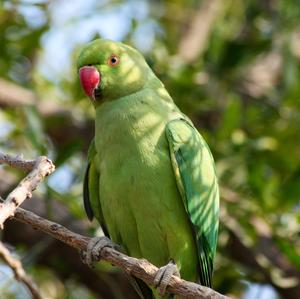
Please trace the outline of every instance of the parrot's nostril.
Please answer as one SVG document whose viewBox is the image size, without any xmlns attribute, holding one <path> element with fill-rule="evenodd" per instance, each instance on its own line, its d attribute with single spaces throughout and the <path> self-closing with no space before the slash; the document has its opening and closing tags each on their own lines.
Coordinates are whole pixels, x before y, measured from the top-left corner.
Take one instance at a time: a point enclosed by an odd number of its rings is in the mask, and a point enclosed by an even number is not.
<svg viewBox="0 0 300 299">
<path fill-rule="evenodd" d="M 93 98 L 96 100 L 101 100 L 102 96 L 102 90 L 99 88 L 95 88 L 93 94 Z"/>
</svg>

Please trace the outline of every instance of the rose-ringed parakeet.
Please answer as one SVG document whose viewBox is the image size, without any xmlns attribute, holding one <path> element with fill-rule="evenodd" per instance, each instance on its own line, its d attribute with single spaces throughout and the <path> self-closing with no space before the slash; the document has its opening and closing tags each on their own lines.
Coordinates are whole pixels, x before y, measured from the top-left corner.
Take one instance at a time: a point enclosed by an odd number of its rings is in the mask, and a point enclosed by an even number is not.
<svg viewBox="0 0 300 299">
<path fill-rule="evenodd" d="M 141 54 L 133 48 L 122 43 L 99 39 L 85 45 L 78 58 L 78 68 L 81 84 L 86 94 L 91 98 L 96 111 L 95 128 L 95 137 L 90 146 L 88 161 L 84 183 L 84 205 L 89 219 L 96 217 L 106 235 L 121 247 L 124 252 L 133 257 L 144 258 L 160 268 L 156 278 L 160 292 L 146 286 L 142 281 L 132 278 L 133 283 L 141 298 L 160 298 L 159 293 L 163 296 L 170 275 L 178 273 L 184 279 L 200 283 L 206 286 L 211 286 L 214 259 L 217 241 L 219 202 L 218 187 L 213 158 L 206 143 L 189 118 L 179 110 L 159 79 L 154 74 Z"/>
</svg>

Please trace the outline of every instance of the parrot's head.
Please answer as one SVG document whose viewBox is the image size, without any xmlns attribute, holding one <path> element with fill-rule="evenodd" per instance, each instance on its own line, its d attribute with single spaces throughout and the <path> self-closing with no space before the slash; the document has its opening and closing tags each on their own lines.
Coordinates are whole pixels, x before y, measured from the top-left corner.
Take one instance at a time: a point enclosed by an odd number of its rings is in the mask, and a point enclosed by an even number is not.
<svg viewBox="0 0 300 299">
<path fill-rule="evenodd" d="M 112 100 L 134 93 L 142 89 L 151 78 L 155 77 L 142 55 L 135 49 L 122 43 L 109 40 L 97 39 L 86 45 L 81 51 L 78 58 L 77 66 L 82 87 L 86 94 L 88 96 L 96 103 L 103 101 Z"/>
</svg>

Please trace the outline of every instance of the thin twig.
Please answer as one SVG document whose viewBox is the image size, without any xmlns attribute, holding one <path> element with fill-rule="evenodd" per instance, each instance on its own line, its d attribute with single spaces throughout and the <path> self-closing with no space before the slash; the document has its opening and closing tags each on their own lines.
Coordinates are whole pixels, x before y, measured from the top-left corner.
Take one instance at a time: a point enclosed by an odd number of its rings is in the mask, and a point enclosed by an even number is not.
<svg viewBox="0 0 300 299">
<path fill-rule="evenodd" d="M 30 276 L 27 275 L 20 261 L 12 256 L 9 251 L 3 244 L 4 243 L 0 242 L 0 258 L 11 268 L 14 273 L 16 279 L 21 282 L 25 284 L 31 293 L 33 299 L 42 299 L 42 298 L 36 285 Z"/>
<path fill-rule="evenodd" d="M 17 220 L 30 225 L 34 228 L 44 232 L 78 250 L 86 250 L 90 238 L 73 232 L 59 224 L 45 219 L 33 213 L 17 207 L 14 217 Z M 137 259 L 129 256 L 110 248 L 104 248 L 101 252 L 101 258 L 106 261 L 120 268 L 128 274 L 136 277 L 142 280 L 149 285 L 154 286 L 154 278 L 158 269 L 158 268 L 144 259 Z M 229 298 L 211 289 L 179 278 L 173 275 L 170 281 L 170 283 L 167 289 L 169 292 L 179 296 L 182 298 L 197 298 L 224 299 Z"/>
<path fill-rule="evenodd" d="M 26 171 L 31 171 L 34 167 L 36 163 L 36 160 L 25 160 L 21 157 L 17 156 L 15 157 L 7 154 L 1 153 L 0 154 L 0 164 L 6 164 L 12 167 L 22 169 Z"/>
<path fill-rule="evenodd" d="M 3 224 L 7 218 L 13 216 L 16 208 L 23 203 L 24 199 L 32 197 L 32 193 L 43 179 L 50 174 L 55 170 L 53 163 L 46 157 L 42 156 L 37 158 L 35 162 L 33 169 L 33 161 L 29 161 L 23 160 L 19 158 L 14 158 L 8 155 L 0 154 L 0 163 L 5 163 L 15 167 L 19 167 L 27 170 L 31 168 L 32 170 L 18 185 L 7 197 L 3 203 L 0 203 L 0 227 L 3 228 Z"/>
</svg>

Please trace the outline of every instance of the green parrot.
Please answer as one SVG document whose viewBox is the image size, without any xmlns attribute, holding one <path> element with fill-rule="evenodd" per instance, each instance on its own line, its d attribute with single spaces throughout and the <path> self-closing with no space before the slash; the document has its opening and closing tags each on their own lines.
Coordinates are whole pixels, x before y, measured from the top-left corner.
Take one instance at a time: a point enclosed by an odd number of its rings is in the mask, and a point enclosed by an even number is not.
<svg viewBox="0 0 300 299">
<path fill-rule="evenodd" d="M 89 219 L 97 218 L 105 235 L 120 246 L 125 253 L 136 258 L 144 258 L 160 268 L 156 276 L 157 289 L 148 287 L 141 280 L 130 278 L 141 298 L 163 298 L 168 282 L 172 274 L 179 275 L 186 280 L 200 283 L 205 286 L 211 286 L 213 267 L 217 241 L 219 210 L 219 193 L 213 158 L 208 146 L 189 118 L 180 111 L 163 85 L 150 68 L 141 54 L 135 49 L 122 43 L 101 39 L 97 39 L 86 45 L 79 54 L 77 66 L 82 87 L 91 100 L 95 108 L 95 137 L 91 143 L 88 155 L 88 162 L 84 182 L 84 206 Z"/>
</svg>

